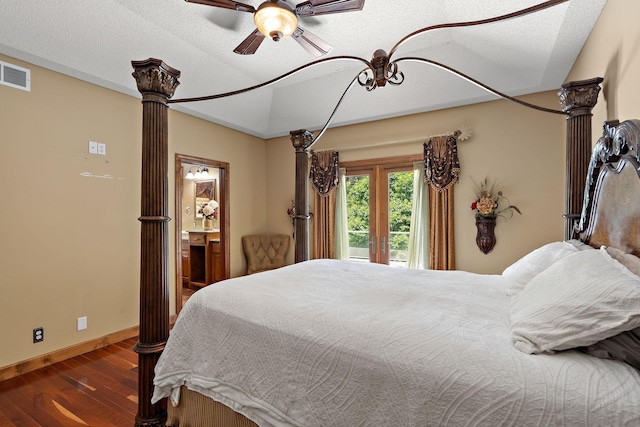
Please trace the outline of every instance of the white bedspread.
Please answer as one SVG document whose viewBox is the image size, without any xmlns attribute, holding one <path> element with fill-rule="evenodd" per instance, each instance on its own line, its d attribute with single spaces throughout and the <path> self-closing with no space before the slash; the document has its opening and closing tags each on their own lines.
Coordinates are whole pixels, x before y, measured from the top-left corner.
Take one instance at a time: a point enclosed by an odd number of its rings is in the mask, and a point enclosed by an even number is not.
<svg viewBox="0 0 640 427">
<path fill-rule="evenodd" d="M 513 348 L 509 331 L 509 303 L 502 277 L 469 273 L 401 269 L 378 265 L 329 260 L 315 260 L 263 273 L 224 281 L 198 291 L 183 308 L 156 368 L 154 401 L 167 396 L 179 400 L 179 387 L 183 384 L 236 410 L 262 426 L 505 426 L 587 426 L 640 425 L 640 375 L 632 368 L 620 362 L 597 359 L 575 351 L 546 355 L 528 355 Z"/>
</svg>

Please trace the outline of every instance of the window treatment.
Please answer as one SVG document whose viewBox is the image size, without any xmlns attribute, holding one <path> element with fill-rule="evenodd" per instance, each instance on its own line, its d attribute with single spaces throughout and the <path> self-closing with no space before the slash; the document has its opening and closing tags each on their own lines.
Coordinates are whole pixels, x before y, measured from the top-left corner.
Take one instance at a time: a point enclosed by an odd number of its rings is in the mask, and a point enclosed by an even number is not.
<svg viewBox="0 0 640 427">
<path fill-rule="evenodd" d="M 429 213 L 429 191 L 424 179 L 424 162 L 414 162 L 413 197 L 412 202 L 411 217 L 408 246 L 407 265 L 408 268 L 424 269 L 429 267 L 429 234 L 430 234 L 428 217 Z"/>
<path fill-rule="evenodd" d="M 335 222 L 336 188 L 339 182 L 339 159 L 338 152 L 330 150 L 321 152 L 312 152 L 310 175 L 310 179 L 315 190 L 314 203 L 314 222 L 313 226 L 314 232 L 314 258 L 335 258 L 335 241 L 334 237 L 335 229 Z"/>
<path fill-rule="evenodd" d="M 348 224 L 347 212 L 346 189 L 346 172 L 345 168 L 339 168 L 339 183 L 336 191 L 335 218 L 335 258 L 338 259 L 349 260 L 349 247 Z"/>
<path fill-rule="evenodd" d="M 431 269 L 436 270 L 455 270 L 454 220 L 453 199 L 454 188 L 452 187 L 444 191 L 437 191 L 433 187 L 429 187 L 429 197 L 431 210 L 430 221 L 430 257 L 429 264 Z"/>
<path fill-rule="evenodd" d="M 424 180 L 429 184 L 430 224 L 430 268 L 436 270 L 451 270 L 455 268 L 454 215 L 454 185 L 458 180 L 460 169 L 457 148 L 457 134 L 452 135 L 445 135 L 432 137 L 424 145 L 425 173 Z"/>
</svg>

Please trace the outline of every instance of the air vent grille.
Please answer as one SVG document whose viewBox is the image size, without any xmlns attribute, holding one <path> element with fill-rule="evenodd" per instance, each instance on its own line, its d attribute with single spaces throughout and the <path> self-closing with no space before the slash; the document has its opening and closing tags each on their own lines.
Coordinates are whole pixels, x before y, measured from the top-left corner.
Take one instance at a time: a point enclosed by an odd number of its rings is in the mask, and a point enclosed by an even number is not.
<svg viewBox="0 0 640 427">
<path fill-rule="evenodd" d="M 30 70 L 18 66 L 3 62 L 0 62 L 0 84 L 28 91 L 30 91 Z"/>
</svg>

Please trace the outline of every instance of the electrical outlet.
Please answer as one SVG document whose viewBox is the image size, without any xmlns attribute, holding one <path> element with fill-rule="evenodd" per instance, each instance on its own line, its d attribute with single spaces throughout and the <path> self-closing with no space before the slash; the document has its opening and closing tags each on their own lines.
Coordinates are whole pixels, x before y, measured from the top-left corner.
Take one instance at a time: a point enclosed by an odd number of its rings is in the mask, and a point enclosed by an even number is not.
<svg viewBox="0 0 640 427">
<path fill-rule="evenodd" d="M 43 341 L 44 339 L 44 328 L 42 327 L 38 327 L 33 329 L 33 343 L 38 343 Z"/>
<path fill-rule="evenodd" d="M 92 154 L 98 154 L 98 142 L 93 141 L 89 141 L 89 153 Z"/>
<path fill-rule="evenodd" d="M 85 316 L 77 318 L 77 331 L 79 331 L 87 329 L 87 318 L 88 317 Z"/>
</svg>

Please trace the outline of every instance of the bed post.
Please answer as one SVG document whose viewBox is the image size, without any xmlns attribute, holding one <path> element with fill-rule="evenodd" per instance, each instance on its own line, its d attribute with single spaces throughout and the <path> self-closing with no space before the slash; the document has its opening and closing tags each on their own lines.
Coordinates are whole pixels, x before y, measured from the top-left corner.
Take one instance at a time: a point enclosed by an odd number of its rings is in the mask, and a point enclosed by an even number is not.
<svg viewBox="0 0 640 427">
<path fill-rule="evenodd" d="M 180 72 L 164 64 L 161 60 L 151 58 L 143 61 L 132 61 L 133 73 L 138 89 L 142 95 L 143 113 L 142 138 L 142 174 L 141 215 L 139 219 L 141 223 L 140 312 L 139 339 L 134 348 L 138 355 L 138 412 L 135 419 L 135 426 L 159 427 L 164 425 L 167 417 L 163 401 L 151 405 L 152 400 L 154 368 L 169 336 L 168 234 L 168 153 L 168 110 L 167 101 L 173 94 L 179 83 Z"/>
<path fill-rule="evenodd" d="M 592 150 L 592 110 L 596 103 L 600 89 L 600 83 L 604 80 L 598 77 L 588 80 L 568 82 L 562 85 L 562 90 L 558 93 L 564 111 L 567 115 L 566 152 L 565 213 L 564 239 L 568 240 L 574 237 L 574 224 L 580 217 L 583 202 L 587 172 Z"/>
<path fill-rule="evenodd" d="M 295 201 L 295 263 L 309 260 L 309 226 L 308 181 L 309 162 L 308 155 L 308 149 L 313 142 L 312 133 L 306 130 L 290 131 L 290 137 L 296 153 Z"/>
</svg>

